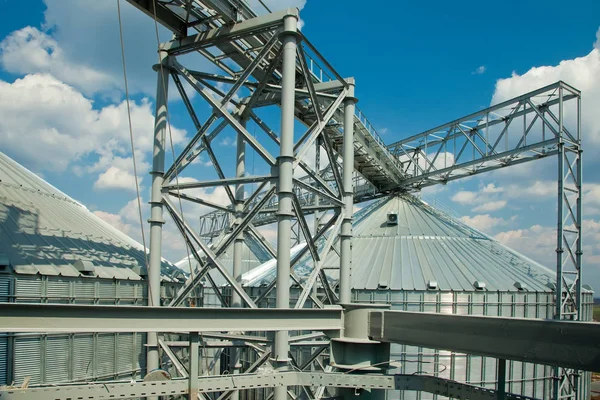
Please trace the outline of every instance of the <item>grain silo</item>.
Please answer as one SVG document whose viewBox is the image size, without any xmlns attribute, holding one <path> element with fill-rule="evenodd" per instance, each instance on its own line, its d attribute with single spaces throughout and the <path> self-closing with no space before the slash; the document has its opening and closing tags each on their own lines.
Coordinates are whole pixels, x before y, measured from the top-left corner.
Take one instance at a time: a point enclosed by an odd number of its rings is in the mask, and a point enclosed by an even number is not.
<svg viewBox="0 0 600 400">
<path fill-rule="evenodd" d="M 352 250 L 352 287 L 353 303 L 385 303 L 398 310 L 467 315 L 479 315 L 530 318 L 552 318 L 555 308 L 555 272 L 505 246 L 410 194 L 401 194 L 377 200 L 355 213 Z M 488 388 L 496 388 L 496 359 L 396 344 L 392 344 L 391 359 L 401 366 L 392 372 L 403 374 L 421 373 L 433 375 Z M 539 398 L 551 398 L 553 367 L 510 361 L 507 364 L 507 390 L 512 393 Z M 273 279 L 275 272 L 272 268 L 246 282 L 250 291 L 257 294 Z M 332 251 L 323 265 L 331 281 L 335 285 L 340 258 Z M 414 399 L 442 398 L 432 394 L 421 392 L 390 392 L 387 398 Z M 587 287 L 584 296 L 583 320 L 591 320 L 593 297 L 592 288 Z M 312 269 L 310 257 L 306 256 L 296 267 L 296 275 L 306 278 Z M 590 375 L 585 373 L 583 393 L 589 393 Z"/>
<path fill-rule="evenodd" d="M 0 152 L 0 302 L 117 305 L 147 305 L 147 291 L 144 254 L 142 246 L 95 215 L 86 208 Z M 143 376 L 145 368 L 145 333 L 39 334 L 33 333 L 11 333 L 0 335 L 0 385 L 21 384 L 27 381 L 31 384 L 58 383 L 139 377 Z M 183 272 L 163 260 L 161 296 L 164 302 L 172 297 L 185 278 Z"/>
</svg>

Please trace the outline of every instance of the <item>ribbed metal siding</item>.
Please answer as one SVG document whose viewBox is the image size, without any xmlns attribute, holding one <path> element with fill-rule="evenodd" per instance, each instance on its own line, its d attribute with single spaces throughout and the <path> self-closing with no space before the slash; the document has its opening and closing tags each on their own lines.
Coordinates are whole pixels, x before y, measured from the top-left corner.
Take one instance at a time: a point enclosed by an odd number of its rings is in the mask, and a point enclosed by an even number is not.
<svg viewBox="0 0 600 400">
<path fill-rule="evenodd" d="M 42 383 L 42 376 L 41 372 L 43 364 L 43 357 L 41 337 L 37 336 L 38 337 L 16 337 L 14 341 L 14 354 L 15 358 L 14 363 L 14 381 L 18 386 L 23 382 L 26 377 L 30 377 L 30 384 L 37 384 Z"/>
<path fill-rule="evenodd" d="M 8 379 L 8 337 L 4 334 L 0 334 L 0 386 L 9 384 Z"/>
<path fill-rule="evenodd" d="M 6 274 L 1 274 L 0 272 L 0 302 L 9 302 L 10 300 L 10 290 L 12 278 L 12 275 Z"/>
<path fill-rule="evenodd" d="M 44 382 L 62 383 L 70 381 L 71 364 L 69 335 L 61 335 L 59 336 L 49 336 L 45 338 L 45 365 L 43 377 Z"/>
<path fill-rule="evenodd" d="M 41 303 L 40 299 L 44 299 L 43 282 L 39 277 L 35 276 L 19 276 L 16 280 L 15 291 L 15 295 L 19 302 L 28 303 Z"/>
<path fill-rule="evenodd" d="M 75 282 L 74 283 L 73 292 L 75 299 L 78 304 L 93 304 L 95 297 L 95 280 L 86 279 L 82 278 Z"/>
<path fill-rule="evenodd" d="M 96 345 L 96 376 L 109 376 L 115 374 L 115 334 L 98 334 Z"/>
<path fill-rule="evenodd" d="M 48 279 L 46 282 L 46 295 L 49 301 L 53 303 L 59 303 L 66 304 L 70 302 L 69 300 L 71 296 L 70 289 L 71 285 L 69 280 L 57 278 L 58 279 Z"/>
<path fill-rule="evenodd" d="M 93 378 L 94 374 L 94 336 L 90 333 L 85 335 L 75 335 L 73 338 L 73 357 L 72 366 L 73 370 L 72 375 L 72 380 L 78 381 Z"/>
<path fill-rule="evenodd" d="M 134 334 L 128 333 L 123 333 L 118 335 L 117 340 L 117 370 L 116 370 L 118 374 L 128 374 L 132 372 L 135 368 L 133 364 L 133 360 L 135 349 Z"/>
</svg>

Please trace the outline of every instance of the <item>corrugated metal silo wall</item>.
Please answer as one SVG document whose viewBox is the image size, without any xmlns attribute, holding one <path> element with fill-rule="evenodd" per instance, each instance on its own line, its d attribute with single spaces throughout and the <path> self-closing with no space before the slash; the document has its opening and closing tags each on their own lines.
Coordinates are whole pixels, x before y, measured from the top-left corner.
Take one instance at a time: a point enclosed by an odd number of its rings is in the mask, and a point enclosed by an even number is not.
<svg viewBox="0 0 600 400">
<path fill-rule="evenodd" d="M 96 333 L 92 334 L 63 334 L 55 335 L 17 334 L 0 336 L 0 384 L 21 384 L 26 377 L 31 377 L 31 384 L 117 379 L 133 377 L 139 377 L 146 363 L 145 334 L 135 333 Z M 106 279 L 83 277 L 72 278 L 56 276 L 0 274 L 0 302 L 81 304 L 122 305 L 145 305 L 147 292 L 145 281 L 137 281 Z M 179 285 L 167 282 L 162 289 L 162 298 L 170 299 Z"/>
<path fill-rule="evenodd" d="M 395 310 L 430 312 L 449 314 L 476 315 L 533 318 L 552 318 L 554 310 L 554 297 L 553 293 L 519 292 L 436 292 L 404 291 L 355 291 L 353 294 L 355 303 L 382 303 L 391 304 L 391 308 Z M 400 362 L 402 366 L 389 373 L 411 374 L 416 373 L 429 374 L 492 389 L 496 389 L 496 359 L 398 344 L 393 344 L 391 348 L 391 358 Z M 541 399 L 552 398 L 552 367 L 512 361 L 507 361 L 507 388 L 509 392 Z M 403 391 L 390 391 L 387 398 L 404 400 L 445 399 L 444 397 L 427 393 Z M 593 301 L 592 293 L 586 293 L 584 297 L 584 309 L 582 315 L 584 320 L 591 320 Z M 589 397 L 591 374 L 585 372 L 581 389 L 585 400 Z"/>
</svg>

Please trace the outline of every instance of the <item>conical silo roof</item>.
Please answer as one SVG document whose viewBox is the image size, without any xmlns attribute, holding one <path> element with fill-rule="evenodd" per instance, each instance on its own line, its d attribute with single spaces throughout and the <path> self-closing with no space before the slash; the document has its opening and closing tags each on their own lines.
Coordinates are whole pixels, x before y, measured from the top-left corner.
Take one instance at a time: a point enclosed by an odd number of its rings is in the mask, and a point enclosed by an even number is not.
<svg viewBox="0 0 600 400">
<path fill-rule="evenodd" d="M 354 289 L 429 290 L 435 282 L 439 290 L 459 290 L 468 291 L 477 289 L 475 282 L 484 283 L 484 289 L 498 291 L 513 291 L 519 288 L 535 291 L 551 291 L 550 287 L 555 280 L 555 272 L 519 253 L 506 247 L 494 239 L 432 207 L 413 195 L 404 194 L 390 197 L 372 206 L 355 222 L 352 255 L 352 285 Z M 339 265 L 339 258 L 334 254 L 324 263 L 329 266 Z M 397 223 L 388 223 L 388 215 L 397 215 Z"/>
<path fill-rule="evenodd" d="M 0 152 L 0 257 L 6 260 L 14 271 L 21 274 L 31 274 L 77 276 L 83 275 L 122 279 L 141 279 L 145 268 L 144 250 L 142 245 L 101 219 L 85 207 L 7 156 Z M 183 272 L 167 261 L 163 259 L 162 270 L 164 279 Z"/>
<path fill-rule="evenodd" d="M 352 288 L 356 290 L 437 290 L 460 291 L 488 290 L 495 291 L 513 291 L 522 290 L 544 292 L 551 292 L 556 276 L 554 271 L 503 245 L 494 239 L 434 208 L 412 194 L 399 194 L 380 199 L 366 206 L 355 214 L 353 225 L 352 256 Z M 331 251 L 324 263 L 327 275 L 335 282 L 338 278 L 339 255 Z M 306 278 L 312 269 L 311 256 L 305 256 L 295 268 L 296 275 Z M 256 276 L 247 286 L 259 285 L 274 279 L 275 270 L 270 269 L 262 276 Z M 388 215 L 397 218 L 396 222 L 388 223 Z"/>
</svg>

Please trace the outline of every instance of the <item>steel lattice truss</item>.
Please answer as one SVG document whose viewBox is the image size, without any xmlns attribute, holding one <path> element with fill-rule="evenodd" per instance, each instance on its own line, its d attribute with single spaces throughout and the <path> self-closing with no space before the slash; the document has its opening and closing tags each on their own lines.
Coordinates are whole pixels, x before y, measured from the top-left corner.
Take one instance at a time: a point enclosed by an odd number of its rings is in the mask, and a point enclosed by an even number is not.
<svg viewBox="0 0 600 400">
<path fill-rule="evenodd" d="M 330 329 L 352 346 L 372 345 L 371 336 L 386 341 L 383 327 L 374 333 L 371 316 L 358 314 L 371 331 L 354 336 L 341 328 L 355 317 L 350 303 L 349 264 L 353 203 L 401 191 L 410 191 L 554 155 L 558 156 L 557 304 L 556 319 L 579 320 L 581 307 L 581 175 L 580 92 L 561 81 L 387 146 L 355 104 L 353 78 L 342 78 L 296 26 L 299 10 L 291 9 L 259 16 L 245 2 L 233 0 L 127 0 L 174 33 L 174 39 L 159 46 L 157 101 L 151 206 L 150 305 L 159 306 L 160 274 L 154 271 L 159 264 L 164 207 L 178 229 L 198 266 L 166 311 L 149 308 L 170 323 L 165 332 L 185 328 L 186 320 L 174 316 L 183 311 L 191 322 L 195 311 L 179 307 L 198 284 L 210 285 L 224 307 L 234 307 L 222 317 L 202 317 L 210 324 L 239 322 L 245 307 L 276 332 L 274 340 L 241 333 L 213 332 L 199 337 L 197 331 L 212 329 L 192 326 L 189 342 L 171 342 L 158 336 L 155 328 L 148 328 L 148 368 L 158 368 L 158 348 L 166 354 L 181 377 L 164 384 L 133 383 L 71 388 L 72 393 L 102 398 L 107 390 L 116 396 L 186 395 L 195 399 L 210 391 L 222 391 L 219 400 L 235 397 L 239 388 L 275 387 L 275 400 L 284 400 L 288 386 L 299 385 L 309 399 L 325 397 L 325 386 L 364 389 L 349 382 L 349 375 L 332 372 L 332 366 L 323 366 L 320 355 L 331 348 L 321 332 L 288 337 L 288 330 L 298 329 L 301 315 L 317 329 Z M 216 352 L 212 364 L 201 372 L 199 363 L 190 361 L 187 369 L 176 352 L 182 345 L 187 347 L 190 360 L 198 360 L 200 347 L 235 348 L 243 346 L 257 353 L 255 360 L 234 383 L 220 377 L 189 379 L 211 371 L 222 352 Z M 445 395 L 497 398 L 499 393 L 436 378 L 374 375 L 364 382 L 364 388 L 422 390 Z M 168 118 L 167 103 L 170 77 L 197 132 L 168 168 L 164 164 Z M 241 245 L 245 240 L 252 250 L 277 259 L 277 276 L 256 299 L 251 297 L 240 284 Z M 235 173 L 230 175 L 212 145 L 226 127 L 238 134 Z M 566 368 L 556 368 L 556 398 L 580 398 L 577 365 L 571 359 Z M 179 177 L 201 154 L 208 157 L 218 179 L 179 183 Z M 184 217 L 180 201 L 211 207 L 215 211 L 202 218 L 200 234 Z M 331 251 L 340 251 L 340 290 L 332 287 L 321 265 Z M 184 57 L 191 53 L 201 55 L 219 69 L 219 73 L 208 73 L 188 68 Z M 217 204 L 190 193 L 195 189 L 218 188 L 223 188 L 230 204 Z M 271 171 L 264 175 L 249 175 L 244 162 L 249 147 Z M 281 119 L 277 127 L 259 117 L 259 108 L 281 106 Z M 313 269 L 305 281 L 296 276 L 293 267 L 305 256 L 311 257 Z M 258 226 L 277 222 L 278 238 L 277 249 L 258 231 Z M 312 355 L 301 364 L 289 356 L 290 345 L 313 347 Z M 233 293 L 229 301 L 208 272 L 218 270 Z M 258 310 L 263 299 L 276 288 L 278 310 Z M 197 101 L 192 101 L 187 86 L 212 110 L 207 118 L 201 118 Z M 291 258 L 289 249 L 293 226 L 297 241 L 306 241 L 306 246 Z M 230 273 L 220 257 L 233 247 L 234 267 Z M 289 281 L 301 288 L 298 300 L 290 306 Z M 43 393 L 52 398 L 70 397 L 63 387 Z M 268 364 L 276 373 L 261 377 L 253 373 Z M 260 127 L 261 140 L 247 129 L 248 122 Z M 294 121 L 300 121 L 304 129 L 294 142 Z M 240 373 L 234 351 L 231 366 L 233 373 Z M 316 317 L 339 312 L 326 323 Z M 312 150 L 316 149 L 315 164 L 306 161 Z M 246 319 L 244 329 L 261 329 Z M 315 221 L 312 230 L 306 216 L 314 213 Z M 8 398 L 23 398 L 21 392 L 13 391 Z M 303 310 L 309 301 L 318 310 Z M 306 373 L 312 368 L 322 369 L 324 373 Z M 71 323 L 69 311 L 63 323 Z M 345 308 L 326 307 L 338 303 Z M 231 325 L 219 325 L 224 332 Z M 290 364 L 297 371 L 288 374 Z M 558 328 L 556 337 L 565 335 Z"/>
</svg>

